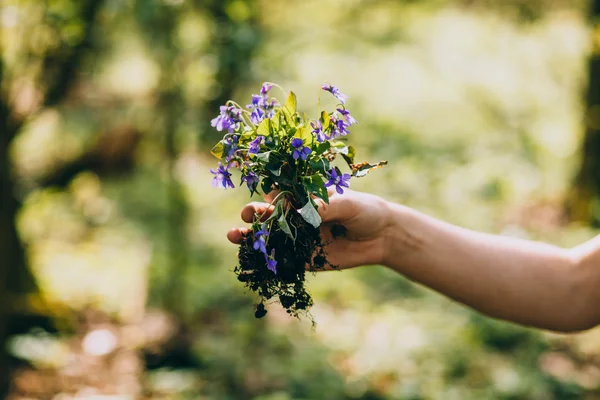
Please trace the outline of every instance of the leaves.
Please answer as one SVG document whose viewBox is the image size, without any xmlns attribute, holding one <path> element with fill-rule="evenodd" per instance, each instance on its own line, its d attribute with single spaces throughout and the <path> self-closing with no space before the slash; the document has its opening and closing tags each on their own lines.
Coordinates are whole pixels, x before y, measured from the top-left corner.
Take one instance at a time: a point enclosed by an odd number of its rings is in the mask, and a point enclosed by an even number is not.
<svg viewBox="0 0 600 400">
<path fill-rule="evenodd" d="M 331 144 L 329 141 L 325 141 L 321 143 L 320 143 L 317 148 L 316 150 L 318 154 L 322 154 L 329 150 L 331 146 Z"/>
<path fill-rule="evenodd" d="M 269 136 L 271 132 L 271 120 L 267 118 L 260 122 L 256 131 L 257 135 L 264 136 Z"/>
<path fill-rule="evenodd" d="M 224 145 L 223 141 L 219 141 L 211 150 L 211 154 L 215 156 L 218 159 L 222 159 L 222 158 L 224 154 Z"/>
<path fill-rule="evenodd" d="M 303 140 L 304 144 L 309 145 L 311 144 L 314 138 L 311 132 L 306 126 L 301 126 L 303 127 L 298 128 L 295 133 L 294 136 L 295 138 L 299 138 Z"/>
<path fill-rule="evenodd" d="M 269 152 L 265 152 L 256 154 L 256 158 L 259 160 L 264 162 L 267 163 L 269 162 L 270 154 L 271 156 L 271 151 L 267 151 Z"/>
<path fill-rule="evenodd" d="M 327 173 L 330 169 L 330 162 L 323 158 L 319 159 L 313 159 L 309 161 L 309 167 L 313 170 L 317 172 L 319 172 L 323 175 L 326 175 Z"/>
<path fill-rule="evenodd" d="M 320 175 L 316 174 L 308 177 L 303 177 L 302 180 L 307 192 L 316 196 L 320 198 L 327 203 L 329 203 L 329 198 L 327 190 L 324 185 L 323 179 Z"/>
<path fill-rule="evenodd" d="M 292 232 L 290 225 L 287 220 L 287 212 L 283 212 L 282 202 L 278 202 L 276 209 L 273 214 L 278 214 L 277 223 L 280 229 L 285 233 L 295 242 L 296 238 L 296 230 L 294 227 L 294 232 Z"/>
<path fill-rule="evenodd" d="M 297 110 L 297 102 L 296 95 L 292 92 L 290 92 L 290 93 L 285 104 L 284 109 L 288 112 L 290 116 L 295 114 Z"/>
<path fill-rule="evenodd" d="M 307 223 L 311 224 L 314 228 L 319 228 L 322 222 L 322 220 L 315 207 L 313 200 L 309 198 L 309 201 L 302 208 L 298 210 L 299 213 Z"/>
<path fill-rule="evenodd" d="M 352 167 L 353 162 L 354 164 L 354 160 L 356 153 L 356 151 L 354 147 L 352 146 L 348 146 L 347 150 L 348 148 L 347 154 L 342 153 L 342 156 L 349 166 Z"/>
<path fill-rule="evenodd" d="M 285 161 L 282 157 L 277 157 L 278 153 L 272 153 L 266 166 L 266 169 L 270 172 L 277 177 L 281 175 L 281 170 L 283 165 Z"/>
<path fill-rule="evenodd" d="M 261 185 L 263 192 L 266 196 L 274 190 L 273 186 L 275 182 L 273 180 L 271 177 L 266 177 L 262 180 Z"/>
<path fill-rule="evenodd" d="M 352 169 L 352 176 L 357 177 L 362 177 L 367 175 L 370 171 L 374 169 L 378 169 L 382 167 L 388 163 L 387 161 L 382 161 L 376 164 L 371 164 L 367 162 L 363 162 L 359 164 L 352 164 L 350 165 Z"/>
<path fill-rule="evenodd" d="M 325 131 L 328 129 L 329 129 L 331 123 L 331 119 L 329 115 L 326 111 L 322 111 L 320 119 L 323 127 L 324 132 Z"/>
<path fill-rule="evenodd" d="M 341 155 L 346 155 L 350 152 L 349 151 L 347 144 L 343 142 L 339 141 L 334 141 L 332 144 L 332 148 L 338 153 L 343 154 Z"/>
</svg>

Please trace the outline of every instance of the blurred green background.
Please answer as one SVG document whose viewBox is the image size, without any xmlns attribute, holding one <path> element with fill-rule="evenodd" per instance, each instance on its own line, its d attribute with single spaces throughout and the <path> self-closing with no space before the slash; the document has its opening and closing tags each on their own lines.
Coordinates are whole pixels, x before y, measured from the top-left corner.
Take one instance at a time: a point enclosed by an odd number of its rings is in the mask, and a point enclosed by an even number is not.
<svg viewBox="0 0 600 400">
<path fill-rule="evenodd" d="M 224 239 L 228 228 L 240 225 L 239 210 L 249 199 L 246 191 L 223 191 L 211 188 L 209 170 L 216 162 L 208 152 L 221 135 L 208 124 L 228 98 L 245 105 L 263 81 L 273 81 L 298 94 L 299 108 L 314 116 L 320 84 L 328 80 L 351 96 L 347 105 L 359 122 L 350 137 L 360 160 L 389 160 L 389 165 L 352 184 L 355 189 L 372 192 L 464 227 L 572 247 L 596 235 L 600 223 L 600 1 L 548 0 L 254 0 L 1 0 L 0 5 L 0 337 L 0 397 L 14 399 L 404 399 L 600 399 L 600 329 L 570 336 L 541 332 L 485 318 L 383 268 L 369 267 L 310 276 L 308 285 L 316 303 L 312 311 L 318 326 L 291 319 L 275 304 L 263 320 L 253 319 L 253 298 L 234 277 L 236 249 Z"/>
</svg>

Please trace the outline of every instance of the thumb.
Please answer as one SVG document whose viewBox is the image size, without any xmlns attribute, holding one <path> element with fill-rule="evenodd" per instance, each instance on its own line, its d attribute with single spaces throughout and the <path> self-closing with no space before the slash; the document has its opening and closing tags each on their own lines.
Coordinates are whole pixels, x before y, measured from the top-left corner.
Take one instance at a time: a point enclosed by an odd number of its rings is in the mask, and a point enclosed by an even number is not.
<svg viewBox="0 0 600 400">
<path fill-rule="evenodd" d="M 321 217 L 323 223 L 343 222 L 349 218 L 349 207 L 351 203 L 349 200 L 351 195 L 350 190 L 346 190 L 341 195 L 331 188 L 329 188 L 328 191 L 329 199 L 329 203 L 327 203 L 321 199 L 315 199 L 318 206 L 318 212 Z"/>
</svg>

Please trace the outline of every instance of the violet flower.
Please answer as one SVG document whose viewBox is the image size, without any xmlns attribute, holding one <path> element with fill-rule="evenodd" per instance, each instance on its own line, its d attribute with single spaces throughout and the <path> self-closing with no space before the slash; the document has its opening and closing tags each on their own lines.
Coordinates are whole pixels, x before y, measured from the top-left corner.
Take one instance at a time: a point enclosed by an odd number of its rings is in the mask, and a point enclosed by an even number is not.
<svg viewBox="0 0 600 400">
<path fill-rule="evenodd" d="M 324 84 L 321 89 L 329 92 L 343 104 L 345 104 L 345 102 L 348 97 L 348 96 L 340 92 L 340 90 L 336 87 L 332 85 L 328 84 Z"/>
<path fill-rule="evenodd" d="M 246 183 L 251 193 L 253 193 L 255 189 L 255 188 L 259 181 L 259 177 L 254 172 L 249 170 L 242 178 L 242 181 Z"/>
<path fill-rule="evenodd" d="M 212 187 L 222 187 L 226 190 L 228 187 L 233 188 L 235 187 L 231 179 L 231 173 L 227 170 L 229 166 L 223 166 L 219 161 L 219 166 L 217 170 L 210 169 L 210 172 L 215 175 L 212 181 Z"/>
<path fill-rule="evenodd" d="M 277 274 L 277 270 L 276 265 L 277 267 L 277 262 L 275 259 L 275 249 L 272 249 L 271 254 L 270 256 L 265 255 L 266 262 L 267 264 L 267 268 L 272 271 L 275 275 Z"/>
<path fill-rule="evenodd" d="M 341 136 L 345 136 L 349 134 L 350 133 L 347 128 L 350 126 L 341 118 L 331 117 L 332 126 L 331 138 L 335 138 Z"/>
<path fill-rule="evenodd" d="M 350 113 L 350 112 L 345 109 L 339 108 L 337 108 L 337 110 L 346 120 L 349 126 L 351 126 L 358 123 L 358 122 Z"/>
<path fill-rule="evenodd" d="M 321 143 L 328 139 L 328 138 L 324 131 L 323 130 L 323 126 L 321 122 L 322 121 L 316 120 L 318 121 L 311 121 L 310 124 L 311 125 L 313 129 L 311 132 L 312 133 L 316 136 L 316 140 Z"/>
<path fill-rule="evenodd" d="M 252 123 L 256 125 L 266 118 L 270 118 L 275 115 L 274 108 L 279 104 L 273 99 L 269 101 L 268 94 L 271 89 L 273 85 L 271 84 L 263 84 L 260 91 L 260 95 L 254 94 L 252 96 L 252 102 L 245 107 L 252 110 L 250 117 Z"/>
<path fill-rule="evenodd" d="M 269 235 L 269 231 L 265 230 L 266 227 L 263 223 L 263 225 L 259 231 L 255 233 L 255 240 L 253 246 L 254 250 L 258 250 L 267 255 L 266 244 L 266 237 Z"/>
<path fill-rule="evenodd" d="M 271 89 L 273 86 L 273 85 L 268 83 L 264 83 L 261 88 L 260 94 L 264 96 L 268 94 L 268 93 Z"/>
<path fill-rule="evenodd" d="M 261 109 L 259 108 L 255 108 L 251 113 L 250 117 L 251 121 L 253 124 L 257 125 L 263 120 L 265 116 L 265 112 Z"/>
<path fill-rule="evenodd" d="M 312 153 L 312 150 L 304 145 L 302 139 L 298 138 L 294 138 L 291 143 L 292 147 L 295 149 L 292 156 L 296 161 L 299 157 L 303 160 L 307 159 L 308 155 Z"/>
<path fill-rule="evenodd" d="M 218 116 L 211 120 L 211 126 L 215 127 L 219 131 L 226 130 L 229 132 L 233 132 L 238 126 L 239 122 L 241 122 L 241 110 L 233 106 L 220 106 L 220 113 Z"/>
<path fill-rule="evenodd" d="M 329 180 L 325 183 L 325 187 L 335 186 L 336 190 L 339 194 L 343 194 L 343 187 L 349 188 L 349 181 L 352 175 L 346 174 L 339 175 L 334 167 L 328 172 Z"/>
<path fill-rule="evenodd" d="M 250 144 L 248 152 L 250 154 L 258 154 L 260 147 L 261 144 L 264 138 L 264 136 L 260 136 L 259 134 Z"/>
<path fill-rule="evenodd" d="M 225 139 L 226 149 L 225 156 L 225 160 L 228 161 L 235 157 L 235 153 L 238 149 L 238 136 L 236 135 L 232 135 L 234 136 L 230 136 Z"/>
</svg>

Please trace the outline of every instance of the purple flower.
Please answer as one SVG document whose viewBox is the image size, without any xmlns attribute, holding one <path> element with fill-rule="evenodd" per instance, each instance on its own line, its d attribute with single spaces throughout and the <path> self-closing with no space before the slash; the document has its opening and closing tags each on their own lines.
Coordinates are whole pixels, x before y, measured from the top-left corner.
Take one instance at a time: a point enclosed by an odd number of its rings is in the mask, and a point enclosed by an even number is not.
<svg viewBox="0 0 600 400">
<path fill-rule="evenodd" d="M 265 254 L 265 258 L 267 263 L 267 268 L 273 272 L 275 274 L 277 274 L 277 268 L 276 270 L 277 262 L 274 258 L 275 258 L 275 249 L 272 249 L 270 257 Z"/>
<path fill-rule="evenodd" d="M 264 224 L 259 231 L 255 233 L 255 240 L 253 246 L 254 250 L 259 250 L 266 255 L 267 255 L 266 244 L 266 238 L 269 234 L 269 232 L 265 229 L 266 227 Z"/>
<path fill-rule="evenodd" d="M 335 97 L 344 105 L 345 101 L 348 97 L 348 96 L 340 92 L 340 90 L 336 87 L 332 85 L 328 84 L 324 84 L 321 89 L 329 92 Z"/>
<path fill-rule="evenodd" d="M 356 119 L 351 116 L 350 112 L 345 109 L 339 108 L 337 108 L 337 110 L 346 120 L 349 126 L 353 126 L 351 125 L 356 124 L 359 122 Z"/>
<path fill-rule="evenodd" d="M 309 148 L 304 146 L 303 141 L 302 139 L 298 138 L 294 138 L 291 144 L 294 149 L 295 149 L 293 153 L 293 157 L 296 161 L 299 157 L 303 160 L 307 159 L 308 155 L 312 153 L 312 150 Z"/>
<path fill-rule="evenodd" d="M 263 120 L 265 116 L 265 112 L 261 109 L 259 108 L 257 108 L 253 110 L 250 116 L 251 122 L 256 125 L 257 125 Z"/>
<path fill-rule="evenodd" d="M 256 154 L 259 152 L 260 148 L 260 146 L 264 138 L 264 136 L 260 136 L 259 134 L 250 144 L 248 152 L 250 154 Z"/>
<path fill-rule="evenodd" d="M 345 136 L 350 133 L 347 128 L 350 126 L 342 119 L 340 118 L 331 117 L 332 126 L 331 138 L 335 138 L 341 136 Z"/>
<path fill-rule="evenodd" d="M 250 104 L 245 107 L 250 108 L 259 107 L 264 100 L 263 96 L 254 94 L 252 96 L 252 100 L 251 104 Z"/>
<path fill-rule="evenodd" d="M 328 139 L 324 131 L 323 132 L 323 127 L 322 123 L 318 120 L 316 121 L 311 121 L 310 123 L 313 129 L 312 132 L 315 135 L 318 142 L 323 142 Z"/>
<path fill-rule="evenodd" d="M 259 181 L 259 177 L 254 172 L 249 170 L 246 175 L 242 176 L 242 181 L 246 183 L 251 193 L 254 192 L 255 188 Z"/>
<path fill-rule="evenodd" d="M 219 131 L 226 130 L 232 133 L 238 126 L 239 122 L 241 122 L 241 110 L 233 106 L 220 106 L 220 113 L 218 116 L 211 120 L 211 126 L 215 127 Z"/>
<path fill-rule="evenodd" d="M 275 107 L 279 105 L 279 104 L 275 99 L 271 99 L 271 101 L 269 102 L 265 102 L 264 107 L 263 107 L 265 111 L 266 115 L 266 118 L 270 118 L 274 116 L 275 114 L 275 110 L 274 112 Z"/>
<path fill-rule="evenodd" d="M 273 99 L 269 101 L 268 94 L 272 87 L 272 84 L 263 84 L 260 91 L 260 95 L 254 94 L 252 96 L 252 102 L 245 107 L 252 110 L 250 117 L 252 123 L 256 125 L 266 118 L 270 118 L 275 115 L 274 108 L 279 104 Z"/>
<path fill-rule="evenodd" d="M 349 181 L 351 177 L 349 174 L 338 175 L 338 174 L 335 168 L 332 168 L 329 173 L 329 180 L 325 183 L 325 187 L 335 186 L 336 190 L 339 194 L 343 194 L 343 187 L 349 188 Z"/>
<path fill-rule="evenodd" d="M 225 139 L 226 148 L 225 157 L 226 161 L 227 161 L 231 160 L 235 155 L 236 150 L 237 152 L 238 146 L 238 136 L 236 135 L 232 135 L 234 136 L 230 136 Z"/>
<path fill-rule="evenodd" d="M 235 187 L 231 179 L 231 173 L 228 172 L 227 167 L 223 166 L 219 161 L 219 166 L 217 170 L 210 169 L 210 172 L 215 175 L 212 181 L 213 187 L 218 187 L 222 186 L 225 190 L 228 187 L 234 188 Z"/>
<path fill-rule="evenodd" d="M 268 94 L 268 93 L 271 89 L 273 86 L 273 85 L 268 83 L 264 83 L 261 88 L 260 94 L 264 96 Z"/>
</svg>

